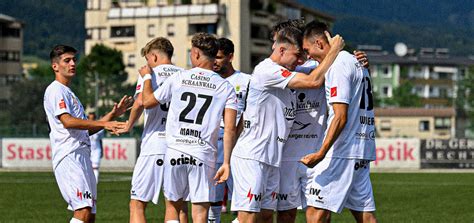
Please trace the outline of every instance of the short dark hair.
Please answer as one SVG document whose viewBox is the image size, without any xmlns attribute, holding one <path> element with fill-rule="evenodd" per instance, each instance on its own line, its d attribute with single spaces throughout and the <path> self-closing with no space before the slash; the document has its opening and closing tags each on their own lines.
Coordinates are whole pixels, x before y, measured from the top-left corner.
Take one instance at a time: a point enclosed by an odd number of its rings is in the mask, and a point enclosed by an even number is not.
<svg viewBox="0 0 474 223">
<path fill-rule="evenodd" d="M 295 46 L 299 49 L 302 49 L 302 34 L 301 30 L 295 27 L 286 27 L 282 29 L 278 32 L 276 33 L 276 37 L 275 42 L 278 43 L 287 43 Z"/>
<path fill-rule="evenodd" d="M 50 57 L 51 63 L 53 63 L 55 59 L 56 60 L 62 55 L 66 53 L 71 53 L 76 54 L 77 52 L 78 51 L 74 48 L 70 46 L 64 45 L 57 45 L 55 46 L 54 46 L 50 53 Z"/>
<path fill-rule="evenodd" d="M 174 48 L 171 42 L 167 39 L 163 37 L 158 37 L 153 39 L 144 46 L 141 51 L 141 55 L 144 56 L 147 54 L 152 50 L 157 50 L 165 54 L 170 60 L 173 55 L 174 51 Z"/>
<path fill-rule="evenodd" d="M 304 29 L 304 23 L 305 23 L 304 19 L 295 19 L 291 20 L 292 19 L 281 22 L 278 23 L 272 27 L 271 35 L 271 39 L 277 33 L 284 28 L 289 27 L 294 27 L 300 29 L 302 32 Z"/>
<path fill-rule="evenodd" d="M 308 39 L 320 36 L 325 36 L 325 33 L 323 32 L 328 31 L 329 33 L 328 25 L 325 23 L 317 21 L 312 21 L 305 26 L 303 37 L 306 39 Z M 322 38 L 327 41 L 328 41 L 327 38 Z"/>
<path fill-rule="evenodd" d="M 192 38 L 191 43 L 192 41 L 192 47 L 195 47 L 201 50 L 205 56 L 209 57 L 209 58 L 213 59 L 215 58 L 218 51 L 217 40 L 213 35 L 207 33 L 199 32 L 201 33 L 196 33 Z"/>
<path fill-rule="evenodd" d="M 223 52 L 225 56 L 226 54 L 226 56 L 232 53 L 234 53 L 234 45 L 232 41 L 226 38 L 220 38 L 217 40 L 218 44 L 218 50 L 224 51 Z"/>
</svg>

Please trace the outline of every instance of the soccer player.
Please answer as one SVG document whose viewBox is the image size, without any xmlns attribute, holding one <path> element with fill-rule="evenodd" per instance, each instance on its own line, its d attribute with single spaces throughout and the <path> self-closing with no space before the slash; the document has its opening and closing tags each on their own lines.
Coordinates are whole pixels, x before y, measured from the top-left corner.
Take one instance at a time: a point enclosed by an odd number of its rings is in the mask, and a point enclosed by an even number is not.
<svg viewBox="0 0 474 223">
<path fill-rule="evenodd" d="M 98 183 L 99 173 L 100 161 L 103 156 L 103 149 L 102 138 L 103 140 L 105 134 L 104 130 L 100 130 L 100 131 L 94 134 L 89 136 L 89 137 L 91 144 L 91 159 L 93 170 L 96 180 L 97 184 Z M 95 113 L 91 112 L 88 115 L 88 120 L 96 120 L 96 117 Z"/>
<path fill-rule="evenodd" d="M 144 127 L 142 137 L 140 153 L 135 166 L 132 179 L 130 207 L 130 222 L 135 223 L 146 222 L 145 213 L 147 203 L 151 201 L 155 204 L 157 204 L 163 181 L 164 166 L 164 157 L 167 149 L 166 138 L 166 124 L 169 104 L 165 104 L 149 106 L 144 106 L 142 102 L 143 80 L 140 75 L 137 82 L 135 95 L 135 99 L 129 118 L 128 124 L 125 131 L 129 131 L 141 115 L 143 111 L 145 112 L 144 121 Z M 152 90 L 158 89 L 167 78 L 171 78 L 178 72 L 182 71 L 182 68 L 172 65 L 171 60 L 174 50 L 172 43 L 168 39 L 161 37 L 157 37 L 148 42 L 142 49 L 142 56 L 146 58 L 147 65 L 152 70 L 144 69 L 140 70 L 140 72 L 150 73 Z M 187 215 L 183 217 L 187 220 Z"/>
<path fill-rule="evenodd" d="M 218 53 L 217 53 L 213 69 L 224 78 L 231 83 L 235 90 L 237 95 L 237 124 L 240 120 L 245 104 L 245 99 L 247 94 L 247 90 L 250 79 L 250 75 L 241 72 L 234 69 L 232 62 L 234 54 L 234 45 L 231 40 L 224 38 L 220 38 L 218 41 Z M 216 185 L 216 202 L 211 203 L 208 219 L 209 223 L 220 223 L 220 218 L 223 207 L 225 208 L 226 201 L 224 199 L 225 188 L 227 184 L 228 192 L 228 198 L 231 199 L 232 193 L 232 176 L 230 175 L 226 183 Z M 224 130 L 224 123 L 222 119 L 220 126 L 217 151 L 217 158 L 216 169 L 223 165 L 224 158 L 223 138 Z"/>
<path fill-rule="evenodd" d="M 211 202 L 215 200 L 215 183 L 224 183 L 230 175 L 230 155 L 236 136 L 236 129 L 237 99 L 233 86 L 218 74 L 212 71 L 216 55 L 218 50 L 216 38 L 209 34 L 203 33 L 196 33 L 192 39 L 192 45 L 190 58 L 194 68 L 175 74 L 175 77 L 167 79 L 159 89 L 153 92 L 151 86 L 150 75 L 140 72 L 144 80 L 143 103 L 146 107 L 170 102 L 168 118 L 166 125 L 166 136 L 168 148 L 164 164 L 165 168 L 164 195 L 170 201 L 166 208 L 165 221 L 169 223 L 178 222 L 178 211 L 183 204 L 183 199 L 189 198 L 192 204 L 192 214 L 193 222 L 203 223 L 207 222 L 208 212 Z M 218 132 L 222 115 L 224 119 L 224 161 L 221 167 L 215 171 Z"/>
<path fill-rule="evenodd" d="M 323 85 L 318 89 L 296 89 L 296 112 L 294 122 L 289 134 L 288 139 L 284 146 L 282 156 L 282 161 L 280 167 L 280 190 L 277 196 L 277 207 L 278 213 L 277 218 L 277 222 L 287 223 L 296 221 L 297 207 L 306 207 L 305 191 L 312 172 L 303 164 L 299 162 L 302 157 L 313 152 L 321 145 L 326 127 L 326 106 L 325 89 Z M 304 31 L 302 20 L 288 20 L 274 26 L 272 33 L 276 34 L 284 27 L 292 26 Z M 296 67 L 294 71 L 309 74 L 319 64 L 315 60 L 309 59 L 303 64 Z M 357 59 L 368 67 L 367 57 L 364 52 L 355 51 Z"/>
<path fill-rule="evenodd" d="M 339 35 L 331 39 L 332 50 L 327 58 L 315 69 L 309 75 L 295 72 L 290 72 L 298 65 L 302 63 L 303 51 L 301 47 L 302 35 L 301 31 L 294 27 L 285 27 L 277 33 L 274 50 L 270 57 L 261 62 L 255 67 L 250 83 L 244 116 L 244 129 L 238 140 L 233 153 L 231 162 L 234 181 L 232 204 L 232 211 L 239 211 L 238 220 L 244 222 L 272 222 L 273 211 L 277 208 L 276 196 L 279 191 L 280 176 L 278 167 L 280 166 L 283 145 L 287 140 L 289 131 L 295 117 L 296 106 L 296 97 L 291 89 L 310 88 L 317 88 L 322 86 L 324 82 L 324 74 L 344 45 L 343 39 Z"/>
<path fill-rule="evenodd" d="M 330 212 L 340 213 L 344 207 L 349 207 L 357 222 L 377 222 L 374 214 L 375 206 L 369 174 L 370 162 L 375 159 L 375 138 L 373 100 L 369 73 L 355 57 L 346 51 L 341 51 L 326 74 L 325 80 L 326 98 L 329 109 L 328 125 L 323 142 L 319 150 L 303 157 L 300 161 L 309 167 L 313 167 L 313 176 L 306 189 L 307 201 L 307 222 L 326 222 Z M 304 34 L 304 48 L 312 58 L 318 61 L 323 61 L 332 50 L 332 46 L 324 34 L 327 30 L 327 26 L 323 23 L 313 22 L 307 25 Z"/>
<path fill-rule="evenodd" d="M 92 167 L 90 156 L 90 143 L 89 136 L 104 128 L 115 133 L 126 126 L 123 122 L 109 121 L 123 114 L 131 103 L 132 99 L 131 97 L 124 96 L 119 103 L 114 105 L 113 110 L 97 121 L 87 120 L 83 107 L 79 100 L 68 86 L 71 82 L 76 73 L 76 50 L 72 47 L 64 45 L 57 45 L 52 50 L 50 54 L 51 66 L 55 74 L 55 80 L 47 87 L 44 97 L 44 107 L 47 117 L 50 129 L 50 137 L 53 154 L 52 158 L 54 174 L 63 198 L 74 212 L 74 214 L 70 222 L 94 222 L 96 209 L 96 182 Z"/>
</svg>

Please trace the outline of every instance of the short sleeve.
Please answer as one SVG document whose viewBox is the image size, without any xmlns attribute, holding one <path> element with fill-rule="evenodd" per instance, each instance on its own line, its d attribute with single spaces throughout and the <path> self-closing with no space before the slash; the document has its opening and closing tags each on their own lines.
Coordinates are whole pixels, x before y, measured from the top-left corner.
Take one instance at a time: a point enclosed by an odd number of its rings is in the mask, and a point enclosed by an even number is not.
<svg viewBox="0 0 474 223">
<path fill-rule="evenodd" d="M 239 111 L 238 110 L 238 102 L 237 97 L 235 91 L 233 87 L 230 83 L 227 83 L 226 86 L 226 95 L 227 95 L 225 107 L 227 109 L 231 109 Z"/>
<path fill-rule="evenodd" d="M 177 84 L 177 79 L 181 79 L 180 78 L 179 72 L 178 75 L 174 75 L 171 77 L 166 79 L 162 84 L 162 85 L 157 88 L 153 93 L 154 96 L 157 101 L 161 104 L 168 103 L 171 99 L 173 88 L 173 86 Z"/>
<path fill-rule="evenodd" d="M 296 72 L 292 72 L 285 68 L 277 65 L 273 65 L 275 66 L 270 66 L 264 69 L 263 72 L 264 83 L 263 83 L 265 87 L 270 87 L 284 89 L 286 88 L 289 82 L 296 74 Z"/>
<path fill-rule="evenodd" d="M 326 84 L 329 91 L 329 95 L 328 101 L 330 104 L 335 103 L 342 103 L 349 104 L 351 97 L 351 85 L 352 81 L 350 79 L 350 72 L 348 68 L 341 64 L 333 64 L 331 68 L 328 72 Z"/>
<path fill-rule="evenodd" d="M 137 97 L 143 90 L 143 79 L 139 74 L 138 77 L 136 86 L 136 90 L 134 96 L 135 101 Z"/>
<path fill-rule="evenodd" d="M 61 89 L 56 89 L 56 91 L 51 95 L 49 95 L 49 101 L 50 99 L 52 103 L 53 113 L 56 118 L 60 115 L 65 113 L 72 114 L 72 101 L 71 97 L 68 93 Z"/>
</svg>

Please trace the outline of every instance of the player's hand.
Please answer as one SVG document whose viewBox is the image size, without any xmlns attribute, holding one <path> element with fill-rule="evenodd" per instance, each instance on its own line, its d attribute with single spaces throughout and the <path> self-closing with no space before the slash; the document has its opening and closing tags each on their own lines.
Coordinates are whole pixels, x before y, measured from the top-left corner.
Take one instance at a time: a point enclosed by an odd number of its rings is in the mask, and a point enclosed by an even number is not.
<svg viewBox="0 0 474 223">
<path fill-rule="evenodd" d="M 119 129 L 115 132 L 118 134 L 122 134 L 130 132 L 130 128 L 131 130 L 132 128 L 131 124 L 128 124 L 131 122 L 128 122 L 128 119 L 125 123 L 127 124 L 125 128 L 121 129 Z"/>
<path fill-rule="evenodd" d="M 325 34 L 328 40 L 329 44 L 332 47 L 330 48 L 335 48 L 339 51 L 340 51 L 344 48 L 345 44 L 344 39 L 339 35 L 338 34 L 333 37 L 330 36 L 329 32 L 325 31 Z"/>
<path fill-rule="evenodd" d="M 312 153 L 307 155 L 300 159 L 300 162 L 307 166 L 307 167 L 312 168 L 315 166 L 324 159 L 325 155 L 318 152 L 319 153 Z"/>
<path fill-rule="evenodd" d="M 147 65 L 144 65 L 146 66 L 142 66 L 139 70 L 139 73 L 141 77 L 142 77 L 147 74 L 151 74 L 152 72 L 151 68 Z"/>
<path fill-rule="evenodd" d="M 127 123 L 125 122 L 109 121 L 105 123 L 104 129 L 105 129 L 109 131 L 113 134 L 118 136 L 119 134 L 120 136 L 120 130 L 122 130 L 126 127 Z"/>
<path fill-rule="evenodd" d="M 131 96 L 124 95 L 120 101 L 119 103 L 114 103 L 114 105 L 112 111 L 111 111 L 114 117 L 118 117 L 125 113 L 133 104 L 133 97 Z"/>
<path fill-rule="evenodd" d="M 214 180 L 216 180 L 215 186 L 216 185 L 222 183 L 223 183 L 229 178 L 230 174 L 230 165 L 228 164 L 223 164 L 218 170 L 215 175 Z"/>
<path fill-rule="evenodd" d="M 365 68 L 369 68 L 369 63 L 366 53 L 363 51 L 358 51 L 356 50 L 353 52 L 356 58 Z"/>
</svg>

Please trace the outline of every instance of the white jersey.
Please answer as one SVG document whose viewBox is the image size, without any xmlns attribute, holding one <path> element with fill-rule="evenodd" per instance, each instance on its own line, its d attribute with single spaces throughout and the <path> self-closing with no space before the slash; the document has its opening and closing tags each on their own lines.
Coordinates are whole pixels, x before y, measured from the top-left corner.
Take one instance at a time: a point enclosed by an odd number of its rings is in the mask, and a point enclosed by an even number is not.
<svg viewBox="0 0 474 223">
<path fill-rule="evenodd" d="M 90 141 L 91 145 L 91 150 L 96 150 L 101 151 L 102 149 L 102 139 L 104 138 L 105 134 L 105 130 L 103 129 L 94 134 L 89 136 Z"/>
<path fill-rule="evenodd" d="M 347 123 L 342 131 L 325 157 L 375 160 L 375 137 L 373 100 L 370 76 L 368 72 L 356 59 L 353 55 L 345 51 L 341 51 L 332 65 L 326 74 L 325 89 L 329 109 L 328 128 L 329 128 L 334 117 L 334 111 L 331 103 L 343 103 L 348 104 Z"/>
<path fill-rule="evenodd" d="M 225 79 L 234 87 L 237 97 L 237 106 L 238 110 L 237 111 L 236 123 L 237 125 L 239 121 L 244 109 L 245 105 L 245 100 L 248 90 L 248 86 L 251 76 L 247 74 L 243 73 L 239 71 L 235 71 L 235 73 Z M 217 163 L 223 163 L 224 159 L 223 146 L 218 146 L 217 155 Z M 219 136 L 219 141 L 223 141 L 223 130 L 221 130 Z M 221 120 L 221 128 L 224 128 L 224 122 L 225 121 Z M 223 145 L 223 143 L 219 143 L 219 145 Z"/>
<path fill-rule="evenodd" d="M 244 121 L 244 129 L 239 138 L 233 152 L 235 156 L 246 159 L 250 159 L 265 163 L 272 166 L 278 167 L 280 164 L 283 146 L 286 143 L 289 132 L 295 118 L 296 98 L 292 90 L 287 88 L 287 84 L 297 73 L 291 72 L 267 58 L 255 67 L 249 86 L 249 90 L 246 103 L 246 108 L 243 115 Z"/>
<path fill-rule="evenodd" d="M 237 98 L 233 86 L 218 74 L 212 71 L 197 67 L 195 68 L 177 73 L 173 78 L 167 79 L 159 89 L 153 93 L 155 97 L 160 103 L 165 103 L 170 102 L 168 117 L 168 121 L 166 124 L 167 134 L 166 136 L 168 148 L 182 152 L 195 157 L 199 159 L 211 167 L 215 167 L 218 134 L 220 122 L 225 108 L 237 110 Z"/>
<path fill-rule="evenodd" d="M 165 154 L 167 148 L 166 141 L 166 133 L 165 135 L 167 117 L 169 106 L 168 102 L 148 109 L 144 109 L 144 127 L 142 135 L 142 140 L 140 148 L 140 156 L 143 156 L 155 154 Z M 153 91 L 160 87 L 166 79 L 183 70 L 182 68 L 169 64 L 164 64 L 153 68 L 152 80 L 151 81 Z M 142 92 L 143 88 L 143 80 L 141 76 L 139 76 L 136 89 L 135 96 Z"/>
<path fill-rule="evenodd" d="M 63 158 L 72 152 L 80 148 L 88 147 L 90 150 L 90 143 L 88 130 L 72 129 L 66 129 L 58 118 L 59 115 L 67 113 L 73 117 L 86 120 L 87 119 L 82 104 L 70 88 L 57 81 L 53 81 L 46 89 L 44 97 L 44 107 L 47 117 L 50 129 L 50 138 L 53 155 L 52 160 L 54 169 L 58 165 Z"/>
<path fill-rule="evenodd" d="M 317 89 L 296 89 L 296 114 L 294 122 L 283 150 L 282 161 L 299 161 L 302 157 L 315 151 L 320 148 L 324 135 L 324 131 L 326 127 L 326 116 L 327 108 L 326 104 L 325 91 L 324 86 Z M 297 67 L 294 71 L 308 74 L 319 64 L 313 60 L 309 60 L 304 64 Z"/>
</svg>

